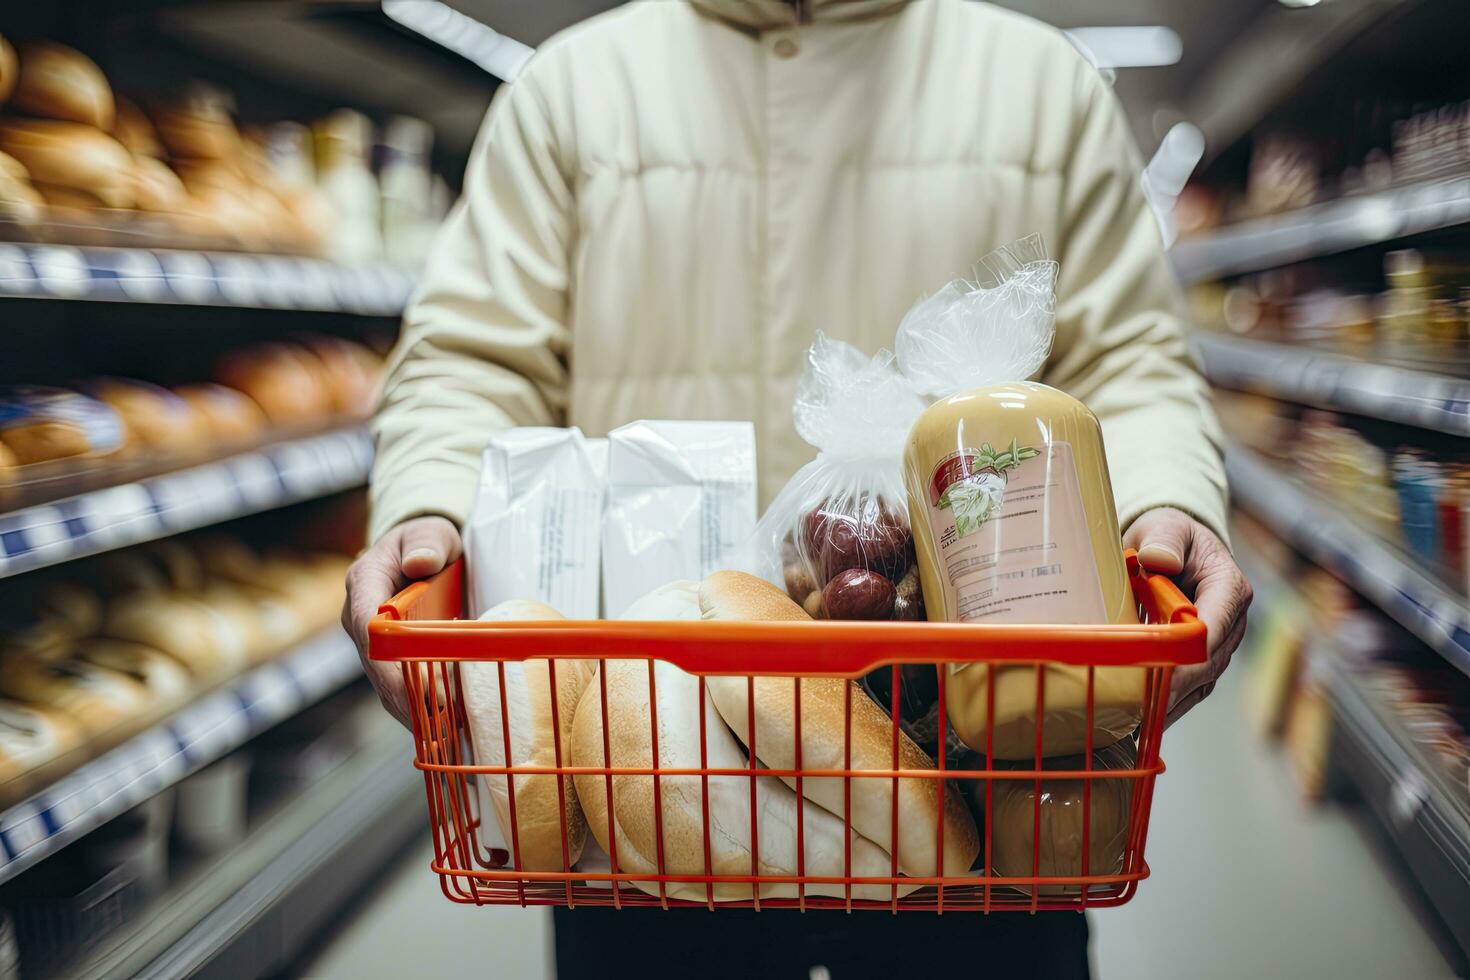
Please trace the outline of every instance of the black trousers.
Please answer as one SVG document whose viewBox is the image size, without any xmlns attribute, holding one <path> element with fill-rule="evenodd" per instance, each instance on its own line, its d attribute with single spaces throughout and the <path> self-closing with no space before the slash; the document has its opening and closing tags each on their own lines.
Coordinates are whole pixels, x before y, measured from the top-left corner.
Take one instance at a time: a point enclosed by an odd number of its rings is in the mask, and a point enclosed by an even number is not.
<svg viewBox="0 0 1470 980">
<path fill-rule="evenodd" d="M 904 978 L 991 976 L 1015 980 L 1034 977 L 1050 980 L 1088 979 L 1088 924 L 1083 914 L 1067 912 L 1042 913 L 948 914 L 818 911 L 727 909 L 670 909 L 556 908 L 554 914 L 557 980 L 605 979 L 626 976 L 669 978 L 770 978 L 807 980 L 819 966 L 834 980 L 871 977 Z"/>
</svg>

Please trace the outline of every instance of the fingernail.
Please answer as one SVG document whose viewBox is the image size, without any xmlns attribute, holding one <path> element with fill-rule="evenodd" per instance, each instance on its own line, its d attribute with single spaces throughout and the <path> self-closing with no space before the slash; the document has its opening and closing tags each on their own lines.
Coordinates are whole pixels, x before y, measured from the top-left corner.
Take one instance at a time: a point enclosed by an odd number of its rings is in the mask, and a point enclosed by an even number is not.
<svg viewBox="0 0 1470 980">
<path fill-rule="evenodd" d="M 418 558 L 433 559 L 438 557 L 437 551 L 431 548 L 426 547 L 414 549 L 404 554 L 403 559 L 405 562 L 409 560 Z"/>
<path fill-rule="evenodd" d="M 1174 549 L 1166 545 L 1157 543 L 1147 543 L 1140 550 L 1140 556 L 1146 552 L 1160 558 L 1166 558 L 1174 563 L 1182 565 L 1183 561 L 1182 556 L 1177 553 Z"/>
</svg>

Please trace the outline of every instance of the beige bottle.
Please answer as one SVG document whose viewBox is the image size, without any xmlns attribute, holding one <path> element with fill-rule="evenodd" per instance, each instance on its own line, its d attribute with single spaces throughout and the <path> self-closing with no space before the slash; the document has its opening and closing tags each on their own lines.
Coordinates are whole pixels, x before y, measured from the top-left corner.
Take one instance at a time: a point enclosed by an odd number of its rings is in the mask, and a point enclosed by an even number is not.
<svg viewBox="0 0 1470 980">
<path fill-rule="evenodd" d="M 986 261 L 996 278 L 993 287 L 953 286 L 913 310 L 899 329 L 900 366 L 916 383 L 942 395 L 913 425 L 905 452 L 905 479 L 924 600 L 930 621 L 1035 624 L 1137 623 L 1137 610 L 1128 581 L 1099 422 L 1079 400 L 1046 385 L 1021 380 L 1038 370 L 1051 346 L 1053 262 L 1017 257 L 1022 244 L 1040 250 L 1038 242 L 1020 243 Z M 1036 749 L 1038 681 L 1043 682 L 1042 756 L 1083 753 L 1087 745 L 1087 669 L 1048 664 L 1039 675 L 1036 666 L 952 665 L 947 683 L 947 714 L 957 734 L 970 747 L 1002 759 L 1031 759 Z M 1142 668 L 1098 668 L 1094 673 L 1092 749 L 1112 744 L 1137 728 L 1144 692 Z M 994 729 L 987 739 L 987 687 L 994 676 Z"/>
</svg>

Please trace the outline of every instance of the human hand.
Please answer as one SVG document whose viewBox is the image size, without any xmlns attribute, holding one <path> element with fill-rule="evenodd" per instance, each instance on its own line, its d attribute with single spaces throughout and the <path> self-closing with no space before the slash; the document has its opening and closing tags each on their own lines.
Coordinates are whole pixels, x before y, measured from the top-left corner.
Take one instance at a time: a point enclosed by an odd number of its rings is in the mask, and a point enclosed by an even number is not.
<svg viewBox="0 0 1470 980">
<path fill-rule="evenodd" d="M 1225 545 L 1212 531 L 1182 511 L 1166 507 L 1147 511 L 1133 522 L 1124 535 L 1125 545 L 1136 550 L 1145 569 L 1171 576 L 1195 605 L 1201 621 L 1206 625 L 1208 660 L 1202 664 L 1181 666 L 1174 671 L 1167 723 L 1172 723 L 1210 694 L 1243 637 L 1253 591 Z"/>
<path fill-rule="evenodd" d="M 434 575 L 458 558 L 461 551 L 460 535 L 456 527 L 444 517 L 422 517 L 409 520 L 393 528 L 356 560 L 348 570 L 346 584 L 347 595 L 342 616 L 342 624 L 356 644 L 364 670 L 385 708 L 406 727 L 410 726 L 408 702 L 400 666 L 394 663 L 371 661 L 368 656 L 368 625 L 382 604 L 413 581 Z"/>
</svg>

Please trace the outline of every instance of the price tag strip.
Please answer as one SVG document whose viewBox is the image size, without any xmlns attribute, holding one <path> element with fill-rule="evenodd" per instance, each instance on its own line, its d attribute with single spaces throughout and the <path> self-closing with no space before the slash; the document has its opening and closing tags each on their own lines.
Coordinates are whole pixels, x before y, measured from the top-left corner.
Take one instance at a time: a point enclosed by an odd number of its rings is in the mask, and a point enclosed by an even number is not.
<svg viewBox="0 0 1470 980">
<path fill-rule="evenodd" d="M 372 316 L 397 317 L 403 312 L 414 287 L 413 278 L 402 270 L 379 264 L 356 267 L 305 257 L 76 246 L 6 244 L 0 252 L 0 295 L 87 301 L 132 302 L 351 313 Z"/>
<path fill-rule="evenodd" d="M 256 668 L 62 778 L 34 796 L 0 813 L 0 883 L 7 880 L 87 833 L 246 743 L 252 738 L 344 686 L 361 673 L 356 651 L 346 634 L 334 629 L 315 637 L 275 661 Z"/>
<path fill-rule="evenodd" d="M 371 464 L 371 440 L 365 428 L 357 427 L 272 445 L 261 450 L 123 485 L 86 493 L 51 504 L 35 506 L 0 515 L 0 578 L 350 489 L 364 484 Z"/>
</svg>

